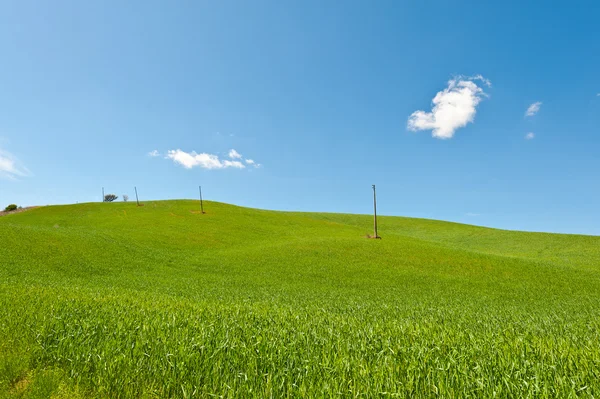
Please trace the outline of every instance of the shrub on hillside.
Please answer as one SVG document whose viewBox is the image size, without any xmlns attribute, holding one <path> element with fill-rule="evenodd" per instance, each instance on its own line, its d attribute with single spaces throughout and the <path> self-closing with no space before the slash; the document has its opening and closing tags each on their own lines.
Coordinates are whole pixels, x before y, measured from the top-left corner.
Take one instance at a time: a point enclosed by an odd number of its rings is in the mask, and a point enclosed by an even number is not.
<svg viewBox="0 0 600 399">
<path fill-rule="evenodd" d="M 124 194 L 123 196 L 122 194 L 123 202 L 127 202 L 129 199 L 128 195 Z"/>
<path fill-rule="evenodd" d="M 16 204 L 12 204 L 8 205 L 5 209 L 6 212 L 8 212 L 16 210 L 18 208 Z"/>
<path fill-rule="evenodd" d="M 104 198 L 104 201 L 107 202 L 112 202 L 119 198 L 118 197 L 118 196 L 114 194 L 106 194 Z"/>
</svg>

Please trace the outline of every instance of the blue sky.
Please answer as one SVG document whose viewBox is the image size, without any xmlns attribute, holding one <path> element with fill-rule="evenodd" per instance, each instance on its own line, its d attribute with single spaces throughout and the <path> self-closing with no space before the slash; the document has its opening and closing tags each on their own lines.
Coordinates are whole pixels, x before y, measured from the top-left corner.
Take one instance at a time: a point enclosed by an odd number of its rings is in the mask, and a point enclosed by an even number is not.
<svg viewBox="0 0 600 399">
<path fill-rule="evenodd" d="M 512 2 L 380 1 L 376 2 L 288 1 L 18 1 L 0 1 L 0 204 L 36 205 L 100 201 L 102 186 L 108 192 L 133 197 L 136 185 L 142 199 L 195 198 L 200 183 L 207 199 L 269 209 L 371 213 L 371 184 L 378 184 L 378 210 L 383 214 L 433 218 L 502 228 L 573 233 L 600 234 L 600 4 L 596 2 Z"/>
</svg>

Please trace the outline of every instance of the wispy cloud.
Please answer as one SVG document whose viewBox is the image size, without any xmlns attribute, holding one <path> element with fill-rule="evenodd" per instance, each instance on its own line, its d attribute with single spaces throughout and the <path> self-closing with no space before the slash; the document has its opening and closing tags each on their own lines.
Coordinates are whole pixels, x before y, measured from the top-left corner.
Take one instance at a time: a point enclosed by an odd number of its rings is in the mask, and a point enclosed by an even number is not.
<svg viewBox="0 0 600 399">
<path fill-rule="evenodd" d="M 156 157 L 160 156 L 160 154 L 157 150 L 153 150 L 148 153 L 148 156 L 152 157 Z"/>
<path fill-rule="evenodd" d="M 491 82 L 480 75 L 472 77 L 466 77 L 460 76 L 449 81 L 447 87 L 436 94 L 432 101 L 433 106 L 431 112 L 427 112 L 420 110 L 413 112 L 408 119 L 407 128 L 413 131 L 428 130 L 432 130 L 432 136 L 441 139 L 448 139 L 453 137 L 457 129 L 461 128 L 473 122 L 476 112 L 477 107 L 483 98 L 487 96 L 483 89 L 478 86 L 474 81 L 480 81 L 486 86 L 491 87 Z"/>
<path fill-rule="evenodd" d="M 256 163 L 253 159 L 245 159 L 246 164 L 250 165 L 256 168 L 262 167 L 261 166 L 261 164 Z"/>
<path fill-rule="evenodd" d="M 542 103 L 543 102 L 535 102 L 529 106 L 525 114 L 525 116 L 530 117 L 535 115 L 540 110 Z"/>
<path fill-rule="evenodd" d="M 465 215 L 469 217 L 477 217 L 481 215 L 479 213 L 467 212 Z"/>
<path fill-rule="evenodd" d="M 241 154 L 238 153 L 235 149 L 231 149 L 228 154 L 228 156 L 232 159 L 240 159 L 242 158 Z"/>
<path fill-rule="evenodd" d="M 0 149 L 0 179 L 16 180 L 20 177 L 25 177 L 30 175 L 29 170 L 19 162 L 19 161 L 14 155 L 7 151 Z"/>
<path fill-rule="evenodd" d="M 209 170 L 216 169 L 223 169 L 228 168 L 243 169 L 247 167 L 243 162 L 236 160 L 220 159 L 218 155 L 205 153 L 187 152 L 180 149 L 168 151 L 166 158 L 171 160 L 187 169 L 198 167 Z M 229 152 L 228 156 L 233 159 L 241 159 L 243 156 L 233 149 Z M 257 167 L 258 164 L 254 163 L 251 164 L 246 161 L 247 164 Z"/>
<path fill-rule="evenodd" d="M 479 80 L 483 82 L 487 87 L 491 88 L 492 86 L 491 82 L 490 80 L 485 78 L 480 74 L 470 78 L 473 80 Z"/>
<path fill-rule="evenodd" d="M 600 93 L 597 93 L 597 96 L 600 97 Z"/>
<path fill-rule="evenodd" d="M 526 140 L 531 140 L 535 138 L 535 134 L 532 132 L 530 132 L 526 134 L 525 137 Z"/>
</svg>

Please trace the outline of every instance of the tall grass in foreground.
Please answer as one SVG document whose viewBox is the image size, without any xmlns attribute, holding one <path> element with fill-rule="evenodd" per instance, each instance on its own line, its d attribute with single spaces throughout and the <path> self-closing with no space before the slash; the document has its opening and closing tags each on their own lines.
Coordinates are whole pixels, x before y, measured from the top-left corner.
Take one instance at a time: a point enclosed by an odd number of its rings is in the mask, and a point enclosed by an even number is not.
<svg viewBox="0 0 600 399">
<path fill-rule="evenodd" d="M 0 397 L 100 397 L 104 398 L 221 397 L 597 397 L 600 391 L 600 238 L 506 232 L 438 222 L 398 218 L 382 218 L 381 228 L 388 233 L 381 242 L 362 238 L 369 217 L 350 215 L 302 214 L 259 211 L 212 203 L 208 215 L 192 214 L 194 203 L 186 201 L 148 203 L 143 209 L 127 204 L 94 204 L 44 208 L 0 219 L 0 234 L 6 244 L 0 250 Z"/>
</svg>

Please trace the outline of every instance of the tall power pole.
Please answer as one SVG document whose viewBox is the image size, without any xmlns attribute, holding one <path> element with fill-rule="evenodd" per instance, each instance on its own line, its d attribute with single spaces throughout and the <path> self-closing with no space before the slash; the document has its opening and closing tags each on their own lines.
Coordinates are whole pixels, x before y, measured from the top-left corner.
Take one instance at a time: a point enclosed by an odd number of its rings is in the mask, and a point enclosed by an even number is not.
<svg viewBox="0 0 600 399">
<path fill-rule="evenodd" d="M 201 208 L 201 213 L 203 214 L 205 213 L 203 209 L 203 203 L 201 187 L 200 185 L 199 187 L 200 202 Z"/>
<path fill-rule="evenodd" d="M 102 202 L 105 202 L 104 187 L 102 187 Z"/>
<path fill-rule="evenodd" d="M 377 225 L 377 217 L 376 198 L 376 187 L 373 183 L 372 188 L 373 188 L 373 192 L 374 212 L 374 237 L 372 238 L 381 238 L 378 236 Z"/>
<path fill-rule="evenodd" d="M 136 200 L 137 206 L 141 205 L 139 204 L 139 200 L 137 191 L 137 187 L 134 187 L 135 192 L 136 196 Z"/>
</svg>

